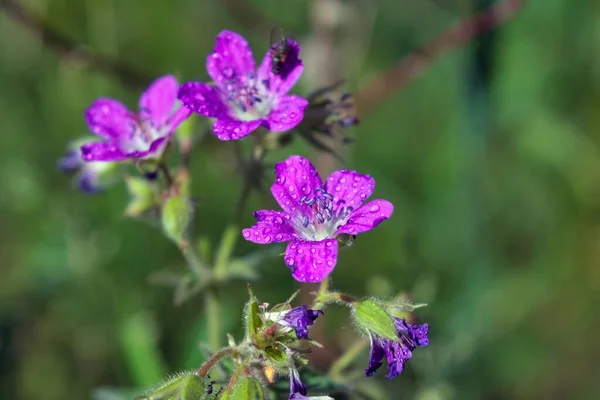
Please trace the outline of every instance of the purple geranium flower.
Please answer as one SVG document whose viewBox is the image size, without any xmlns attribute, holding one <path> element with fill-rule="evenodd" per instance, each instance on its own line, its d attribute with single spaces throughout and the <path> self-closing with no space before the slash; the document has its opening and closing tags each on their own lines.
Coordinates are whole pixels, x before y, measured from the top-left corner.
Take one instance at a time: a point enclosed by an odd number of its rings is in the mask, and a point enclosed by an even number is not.
<svg viewBox="0 0 600 400">
<path fill-rule="evenodd" d="M 305 306 L 299 306 L 286 311 L 278 321 L 279 324 L 286 327 L 293 328 L 298 339 L 308 338 L 308 326 L 313 324 L 319 314 L 323 315 L 323 311 L 319 310 L 313 310 L 309 309 Z"/>
<path fill-rule="evenodd" d="M 391 379 L 398 375 L 403 371 L 404 365 L 412 356 L 412 351 L 418 346 L 423 347 L 429 345 L 428 334 L 429 324 L 424 324 L 420 325 L 416 324 L 408 324 L 404 319 L 398 318 L 394 318 L 394 322 L 398 335 L 399 341 L 390 340 L 378 337 L 371 334 L 370 338 L 371 342 L 371 350 L 369 363 L 368 367 L 365 371 L 365 376 L 370 377 L 382 366 L 382 361 L 384 357 L 387 359 L 388 367 L 388 371 L 386 378 Z"/>
<path fill-rule="evenodd" d="M 75 175 L 75 181 L 82 192 L 88 194 L 93 194 L 97 193 L 114 181 L 118 171 L 118 163 L 114 162 L 85 162 L 82 157 L 80 147 L 91 141 L 85 138 L 75 141 L 70 144 L 66 155 L 58 161 L 57 165 L 63 172 Z"/>
<path fill-rule="evenodd" d="M 390 217 L 393 211 L 393 205 L 385 200 L 374 200 L 368 203 L 364 203 L 374 190 L 375 182 L 372 177 L 350 170 L 339 170 L 332 173 L 324 184 L 311 162 L 300 156 L 291 156 L 286 161 L 275 164 L 276 180 L 270 190 L 284 211 L 260 210 L 253 213 L 258 222 L 251 228 L 243 229 L 243 237 L 258 244 L 289 241 L 285 256 L 285 262 L 292 271 L 295 279 L 301 282 L 320 282 L 334 269 L 337 259 L 338 243 L 336 238 L 340 235 L 356 235 L 370 230 L 386 219 Z"/>
<path fill-rule="evenodd" d="M 179 86 L 175 78 L 171 74 L 155 80 L 142 95 L 139 102 L 139 113 L 133 113 L 124 104 L 116 100 L 108 98 L 97 99 L 85 112 L 86 121 L 91 131 L 106 140 L 87 144 L 80 148 L 85 161 L 115 161 L 130 158 L 146 159 L 159 157 L 166 146 L 171 135 L 182 121 L 190 115 L 190 111 L 186 107 L 178 106 L 176 97 Z"/>
<path fill-rule="evenodd" d="M 217 87 L 201 82 L 187 82 L 180 88 L 178 96 L 185 106 L 204 116 L 216 118 L 212 131 L 220 140 L 234 140 L 243 138 L 262 125 L 271 131 L 278 132 L 286 131 L 294 127 L 302 120 L 308 101 L 301 97 L 287 94 L 297 81 L 303 70 L 303 62 L 297 57 L 301 47 L 295 42 L 288 39 L 289 52 L 284 66 L 285 74 L 273 75 L 271 50 L 268 51 L 260 67 L 256 69 L 255 61 L 247 41 L 239 34 L 229 31 L 222 31 L 216 38 L 214 52 L 207 57 L 207 71 Z"/>
</svg>

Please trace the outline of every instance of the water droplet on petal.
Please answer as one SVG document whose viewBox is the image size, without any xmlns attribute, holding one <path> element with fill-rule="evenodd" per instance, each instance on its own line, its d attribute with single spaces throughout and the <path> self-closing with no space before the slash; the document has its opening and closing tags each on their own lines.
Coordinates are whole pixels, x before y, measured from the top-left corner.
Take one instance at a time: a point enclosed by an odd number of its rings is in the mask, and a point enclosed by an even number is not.
<svg viewBox="0 0 600 400">
<path fill-rule="evenodd" d="M 264 242 L 267 243 L 271 242 L 272 239 L 271 236 L 267 236 L 264 238 Z"/>
<path fill-rule="evenodd" d="M 293 266 L 294 264 L 294 259 L 291 257 L 287 257 L 285 260 L 286 264 L 289 266 Z"/>
<path fill-rule="evenodd" d="M 341 186 L 339 185 L 338 185 L 334 188 L 336 192 L 337 190 L 338 192 L 342 190 Z"/>
<path fill-rule="evenodd" d="M 374 205 L 369 208 L 370 213 L 371 212 L 376 212 L 380 210 L 380 207 L 378 205 Z"/>
<path fill-rule="evenodd" d="M 331 267 L 332 265 L 333 267 L 333 262 L 330 260 L 328 260 L 327 263 L 327 265 Z"/>
<path fill-rule="evenodd" d="M 243 230 L 243 236 L 246 238 L 250 237 L 251 235 L 249 231 L 247 230 Z"/>
<path fill-rule="evenodd" d="M 326 244 L 327 247 L 331 247 L 332 246 L 332 242 L 330 241 L 329 240 Z"/>
<path fill-rule="evenodd" d="M 360 181 L 360 177 L 359 176 L 355 176 L 354 179 L 355 182 L 359 182 Z"/>
<path fill-rule="evenodd" d="M 223 75 L 227 78 L 230 79 L 232 78 L 234 73 L 233 68 L 229 67 L 227 67 L 222 70 Z"/>
<path fill-rule="evenodd" d="M 281 234 L 277 234 L 276 236 L 275 234 L 275 239 L 278 241 L 282 240 L 283 236 Z"/>
</svg>

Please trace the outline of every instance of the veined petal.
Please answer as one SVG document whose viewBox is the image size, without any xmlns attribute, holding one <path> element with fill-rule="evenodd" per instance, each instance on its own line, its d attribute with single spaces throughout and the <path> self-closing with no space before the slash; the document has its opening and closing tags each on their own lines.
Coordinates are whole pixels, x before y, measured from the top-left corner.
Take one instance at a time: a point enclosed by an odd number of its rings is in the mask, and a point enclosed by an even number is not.
<svg viewBox="0 0 600 400">
<path fill-rule="evenodd" d="M 115 142 L 94 142 L 86 144 L 81 147 L 81 151 L 82 157 L 85 161 L 116 161 L 124 159 L 128 157 L 120 150 Z"/>
<path fill-rule="evenodd" d="M 208 117 L 216 117 L 223 113 L 224 105 L 221 99 L 218 89 L 205 83 L 197 82 L 187 82 L 180 87 L 178 93 L 177 98 L 182 102 L 184 106 L 201 115 Z"/>
<path fill-rule="evenodd" d="M 367 198 L 371 196 L 375 186 L 375 180 L 368 175 L 364 175 L 352 170 L 336 170 L 327 178 L 326 185 L 326 190 L 334 197 L 333 201 L 334 207 L 351 207 L 354 211 L 361 206 Z"/>
<path fill-rule="evenodd" d="M 261 120 L 249 121 L 245 122 L 236 120 L 226 116 L 221 116 L 223 117 L 216 120 L 213 126 L 213 134 L 221 140 L 237 140 L 246 136 L 258 128 L 262 122 Z"/>
<path fill-rule="evenodd" d="M 318 242 L 306 241 L 297 240 L 290 242 L 286 250 L 285 257 L 285 264 L 292 270 L 292 274 L 295 279 L 300 282 L 319 282 L 326 278 L 335 267 L 337 260 L 338 247 L 337 240 L 333 238 L 329 238 Z"/>
<path fill-rule="evenodd" d="M 275 169 L 276 179 L 271 188 L 272 194 L 283 210 L 292 215 L 299 213 L 297 212 L 307 213 L 311 207 L 300 201 L 304 196 L 312 197 L 316 188 L 322 187 L 323 183 L 316 169 L 309 160 L 301 156 L 293 155 L 284 161 L 275 164 Z"/>
<path fill-rule="evenodd" d="M 256 65 L 248 43 L 241 35 L 231 31 L 224 30 L 217 35 L 214 50 L 207 58 L 207 70 L 209 75 L 218 86 L 225 89 L 226 83 L 233 79 L 245 78 L 250 73 L 255 73 Z"/>
<path fill-rule="evenodd" d="M 85 118 L 90 130 L 95 134 L 109 140 L 113 140 L 117 139 L 121 136 L 127 136 L 138 123 L 134 114 L 122 103 L 116 100 L 107 98 L 99 98 L 90 105 L 85 112 Z"/>
<path fill-rule="evenodd" d="M 292 240 L 295 236 L 294 229 L 289 223 L 287 217 L 284 213 L 278 211 L 264 210 L 259 210 L 254 212 L 257 222 L 252 228 L 243 229 L 242 233 L 245 239 L 260 244 L 264 244 L 274 242 L 282 242 Z"/>
<path fill-rule="evenodd" d="M 287 94 L 290 90 L 298 81 L 303 71 L 304 66 L 302 61 L 299 57 L 299 53 L 301 49 L 298 43 L 288 38 L 288 45 L 289 49 L 286 58 L 285 62 L 278 74 L 273 74 L 272 69 L 272 50 L 268 50 L 258 70 L 258 76 L 260 81 L 269 81 L 269 91 L 283 95 Z"/>
<path fill-rule="evenodd" d="M 394 207 L 391 203 L 385 200 L 374 200 L 356 209 L 350 214 L 346 223 L 337 229 L 336 234 L 344 233 L 354 235 L 368 231 L 374 228 L 392 215 Z"/>
<path fill-rule="evenodd" d="M 141 120 L 149 119 L 154 127 L 160 127 L 166 124 L 170 117 L 173 111 L 177 97 L 179 86 L 174 76 L 170 75 L 166 75 L 154 81 L 142 95 L 139 102 L 140 116 Z"/>
<path fill-rule="evenodd" d="M 288 96 L 281 98 L 277 106 L 268 116 L 265 124 L 267 129 L 273 132 L 283 132 L 291 129 L 300 123 L 304 115 L 304 111 L 308 105 L 308 100 L 298 96 L 292 95 Z"/>
</svg>

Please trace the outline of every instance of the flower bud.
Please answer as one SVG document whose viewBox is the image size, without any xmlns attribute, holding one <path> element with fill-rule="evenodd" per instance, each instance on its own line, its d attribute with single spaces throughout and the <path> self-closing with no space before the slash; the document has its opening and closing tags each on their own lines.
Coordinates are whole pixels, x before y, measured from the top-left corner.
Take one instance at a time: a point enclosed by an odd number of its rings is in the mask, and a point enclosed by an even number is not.
<svg viewBox="0 0 600 400">
<path fill-rule="evenodd" d="M 357 304 L 354 309 L 352 316 L 356 324 L 364 331 L 368 333 L 372 332 L 381 337 L 392 340 L 397 340 L 397 335 L 393 319 L 381 306 L 371 299 L 367 299 Z"/>
<path fill-rule="evenodd" d="M 178 375 L 168 380 L 142 397 L 138 398 L 140 400 L 201 400 L 205 398 L 207 394 L 205 381 L 192 371 Z"/>
<path fill-rule="evenodd" d="M 187 230 L 192 217 L 192 210 L 188 199 L 179 195 L 173 195 L 164 202 L 161 215 L 163 229 L 167 237 L 180 246 L 184 246 L 186 243 L 185 239 L 187 235 Z"/>
</svg>

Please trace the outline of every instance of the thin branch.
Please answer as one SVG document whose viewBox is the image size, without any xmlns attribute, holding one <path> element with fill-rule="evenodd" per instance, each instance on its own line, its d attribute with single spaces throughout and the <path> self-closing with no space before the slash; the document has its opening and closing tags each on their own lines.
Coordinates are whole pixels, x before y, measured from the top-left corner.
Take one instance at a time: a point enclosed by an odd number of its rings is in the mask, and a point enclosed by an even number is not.
<svg viewBox="0 0 600 400">
<path fill-rule="evenodd" d="M 12 20 L 16 21 L 33 34 L 39 38 L 41 42 L 60 55 L 67 58 L 84 64 L 102 73 L 116 77 L 122 84 L 137 89 L 143 88 L 153 80 L 153 77 L 136 69 L 122 63 L 115 59 L 95 52 L 78 43 L 67 35 L 53 27 L 46 21 L 31 12 L 17 0 L 0 0 L 0 6 Z"/>
<path fill-rule="evenodd" d="M 422 73 L 436 60 L 478 36 L 491 31 L 512 18 L 525 4 L 527 0 L 505 0 L 481 12 L 470 18 L 461 21 L 422 47 L 413 52 L 403 59 L 395 66 L 384 72 L 362 87 L 355 95 L 356 106 L 359 116 L 363 117 L 370 112 L 412 80 Z"/>
</svg>

